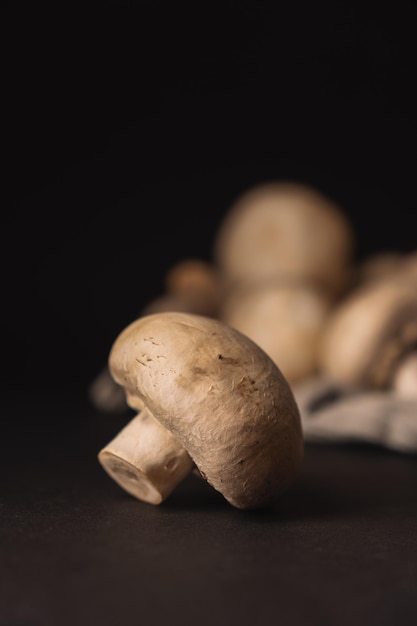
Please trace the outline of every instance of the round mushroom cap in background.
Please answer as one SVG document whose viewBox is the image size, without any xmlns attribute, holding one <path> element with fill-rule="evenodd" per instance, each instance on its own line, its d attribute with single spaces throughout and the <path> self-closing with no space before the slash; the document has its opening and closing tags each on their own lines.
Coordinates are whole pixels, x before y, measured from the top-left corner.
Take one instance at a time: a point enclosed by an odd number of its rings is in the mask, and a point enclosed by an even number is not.
<svg viewBox="0 0 417 626">
<path fill-rule="evenodd" d="M 168 269 L 165 275 L 164 284 L 165 288 L 163 292 L 146 303 L 141 312 L 141 316 L 161 312 L 185 312 L 212 317 L 217 317 L 221 296 L 220 280 L 216 268 L 209 262 L 196 258 L 187 258 L 177 262 Z"/>
<path fill-rule="evenodd" d="M 189 311 L 195 313 L 212 317 L 216 316 L 220 300 L 220 280 L 217 270 L 214 265 L 202 259 L 196 258 L 186 258 L 176 263 L 168 269 L 165 278 L 165 282 L 166 292 L 177 297 L 185 302 L 189 302 Z"/>
<path fill-rule="evenodd" d="M 237 283 L 256 283 L 285 278 L 300 279 L 316 282 L 337 293 L 343 291 L 350 278 L 350 267 L 355 251 L 355 234 L 351 224 L 341 207 L 321 192 L 305 184 L 283 181 L 277 181 L 258 185 L 242 194 L 230 208 L 219 228 L 214 243 L 214 258 L 225 281 L 233 285 Z"/>
<path fill-rule="evenodd" d="M 220 321 L 212 318 L 179 312 L 166 312 L 141 317 L 122 331 L 114 343 L 109 356 L 109 368 L 116 382 L 124 387 L 130 407 L 140 410 L 144 407 L 168 430 L 188 453 L 203 477 L 231 503 L 238 508 L 255 508 L 272 504 L 282 492 L 292 485 L 298 475 L 303 456 L 303 439 L 300 416 L 291 388 L 279 369 L 266 353 L 249 338 Z"/>
<path fill-rule="evenodd" d="M 297 382 L 315 373 L 318 367 L 318 348 L 322 331 L 332 305 L 331 301 L 323 292 L 309 285 L 290 283 L 274 283 L 266 285 L 237 289 L 227 297 L 221 310 L 221 319 L 255 341 L 272 359 L 278 366 L 290 384 Z"/>
<path fill-rule="evenodd" d="M 203 315 L 211 315 L 212 310 L 210 306 L 210 312 L 207 310 L 206 303 L 198 298 L 186 294 L 165 292 L 148 301 L 142 310 L 140 316 L 164 312 L 181 312 L 198 314 Z"/>
</svg>

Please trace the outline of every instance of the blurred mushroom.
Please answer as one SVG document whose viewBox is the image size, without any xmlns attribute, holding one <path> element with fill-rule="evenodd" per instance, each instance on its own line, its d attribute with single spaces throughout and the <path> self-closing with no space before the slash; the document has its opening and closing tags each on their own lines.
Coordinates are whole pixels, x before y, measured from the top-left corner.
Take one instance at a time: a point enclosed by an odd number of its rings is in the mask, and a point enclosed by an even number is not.
<svg viewBox="0 0 417 626">
<path fill-rule="evenodd" d="M 345 292 L 351 281 L 351 266 L 355 249 L 355 236 L 352 225 L 339 205 L 314 188 L 304 184 L 286 181 L 274 181 L 256 186 L 241 195 L 230 208 L 219 227 L 214 244 L 214 258 L 224 281 L 231 288 L 238 284 L 258 284 L 283 279 L 302 280 L 326 289 L 336 297 Z"/>
<path fill-rule="evenodd" d="M 221 296 L 221 288 L 217 270 L 212 264 L 201 259 L 193 258 L 188 258 L 175 263 L 167 272 L 165 276 L 165 288 L 163 293 L 151 301 L 144 307 L 142 314 L 147 314 L 168 311 L 177 311 L 188 312 L 216 318 Z"/>
<path fill-rule="evenodd" d="M 405 254 L 398 251 L 384 251 L 382 252 L 374 253 L 364 258 L 358 265 L 357 269 L 356 284 L 368 284 L 373 281 L 384 279 L 391 276 L 400 269 L 405 259 Z"/>
<path fill-rule="evenodd" d="M 213 264 L 198 258 L 187 258 L 176 263 L 168 270 L 165 279 L 165 285 L 167 293 L 182 297 L 185 301 L 189 302 L 189 312 L 212 317 L 216 316 L 220 302 L 221 294 L 220 280 L 217 269 Z"/>
<path fill-rule="evenodd" d="M 288 381 L 292 384 L 315 373 L 318 366 L 318 348 L 323 327 L 328 317 L 332 302 L 326 294 L 310 285 L 292 283 L 276 282 L 270 284 L 237 289 L 226 298 L 221 309 L 220 318 L 253 340 L 268 354 L 281 370 Z"/>
<path fill-rule="evenodd" d="M 399 255 L 392 266 L 387 256 L 380 254 L 379 259 L 384 262 L 370 263 L 369 268 L 378 269 L 340 303 L 332 313 L 325 327 L 320 346 L 320 371 L 318 375 L 292 387 L 300 412 L 306 441 L 362 441 L 380 445 L 405 453 L 417 453 L 417 254 L 408 255 Z"/>
<path fill-rule="evenodd" d="M 195 466 L 202 477 L 230 503 L 239 509 L 251 509 L 271 505 L 296 480 L 303 457 L 303 440 L 299 412 L 290 387 L 277 366 L 256 344 L 236 330 L 212 318 L 190 314 L 172 312 L 143 316 L 124 329 L 116 339 L 109 357 L 109 365 L 112 376 L 125 389 L 128 405 L 140 413 L 99 453 L 98 458 L 105 471 L 125 490 L 136 498 L 155 505 L 162 503 Z"/>
<path fill-rule="evenodd" d="M 392 251 L 383 251 L 371 254 L 358 263 L 354 274 L 355 278 L 352 282 L 352 288 L 358 288 L 358 287 L 375 281 L 398 280 L 408 280 L 413 281 L 417 287 L 417 252 L 408 252 Z"/>
<path fill-rule="evenodd" d="M 410 284 L 417 288 L 417 251 L 413 251 L 405 255 L 404 262 L 399 269 L 398 275 L 402 276 L 402 280 L 410 281 Z"/>
<path fill-rule="evenodd" d="M 326 325 L 322 338 L 319 357 L 320 367 L 324 374 L 342 386 L 349 388 L 389 388 L 402 359 L 417 349 L 417 291 L 409 277 L 403 276 L 395 279 L 381 280 L 365 284 L 357 289 L 344 299 L 333 311 Z"/>
<path fill-rule="evenodd" d="M 399 363 L 392 377 L 391 385 L 394 390 L 403 396 L 417 399 L 417 345 L 415 350 L 404 357 Z M 416 411 L 416 420 L 417 418 L 417 409 Z"/>
</svg>

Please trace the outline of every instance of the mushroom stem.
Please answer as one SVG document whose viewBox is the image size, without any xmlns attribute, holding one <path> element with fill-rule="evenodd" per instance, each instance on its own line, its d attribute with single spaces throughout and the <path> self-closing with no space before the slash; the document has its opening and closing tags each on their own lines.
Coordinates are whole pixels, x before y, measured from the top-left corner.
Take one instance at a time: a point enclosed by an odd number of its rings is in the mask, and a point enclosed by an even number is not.
<svg viewBox="0 0 417 626">
<path fill-rule="evenodd" d="M 152 504 L 159 504 L 166 499 L 178 484 L 192 471 L 194 464 L 187 452 L 177 441 L 171 433 L 157 420 L 146 407 L 119 432 L 117 436 L 106 445 L 98 454 L 98 460 L 105 470 L 119 485 L 136 498 Z"/>
</svg>

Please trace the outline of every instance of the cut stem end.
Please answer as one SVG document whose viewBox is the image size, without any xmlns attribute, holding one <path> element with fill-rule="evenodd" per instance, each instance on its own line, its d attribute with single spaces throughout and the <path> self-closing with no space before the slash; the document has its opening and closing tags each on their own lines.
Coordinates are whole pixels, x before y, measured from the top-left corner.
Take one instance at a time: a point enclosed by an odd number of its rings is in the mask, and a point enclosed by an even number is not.
<svg viewBox="0 0 417 626">
<path fill-rule="evenodd" d="M 164 501 L 184 478 L 192 471 L 194 464 L 191 458 L 170 432 L 155 419 L 148 409 L 146 407 L 124 427 L 113 440 L 98 453 L 98 460 L 107 474 L 127 492 L 138 499 L 156 505 Z"/>
</svg>

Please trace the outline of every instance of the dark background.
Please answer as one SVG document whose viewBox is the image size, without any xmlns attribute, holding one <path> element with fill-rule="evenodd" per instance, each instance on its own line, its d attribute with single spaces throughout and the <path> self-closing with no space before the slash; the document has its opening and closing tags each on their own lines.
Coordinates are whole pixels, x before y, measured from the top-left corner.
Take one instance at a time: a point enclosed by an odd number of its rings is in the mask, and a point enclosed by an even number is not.
<svg viewBox="0 0 417 626">
<path fill-rule="evenodd" d="M 97 462 L 97 452 L 122 428 L 128 416 L 102 415 L 90 405 L 86 389 L 105 363 L 112 341 L 151 298 L 162 293 L 165 272 L 175 262 L 193 255 L 211 261 L 212 242 L 223 216 L 234 199 L 251 185 L 271 179 L 289 178 L 314 185 L 343 206 L 357 231 L 357 259 L 378 250 L 416 250 L 415 144 L 416 2 L 408 0 L 393 3 L 224 1 L 220 2 L 106 1 L 99 2 L 3 2 L 1 10 L 2 41 L 2 177 L 1 246 L 2 282 L 0 510 L 0 626 L 109 626 L 113 624 L 259 626 L 393 626 L 414 626 L 417 609 L 417 458 L 365 443 L 306 444 L 304 465 L 297 485 L 271 510 L 242 513 L 196 476 L 189 476 L 159 508 L 136 501 L 109 479 Z"/>
<path fill-rule="evenodd" d="M 416 4 L 409 0 L 389 4 L 341 2 L 291 3 L 257 1 L 197 3 L 143 0 L 93 3 L 5 3 L 1 11 L 4 36 L 3 70 L 4 140 L 2 242 L 4 335 L 10 348 L 4 380 L 8 388 L 23 384 L 31 391 L 65 385 L 81 394 L 106 359 L 112 340 L 149 300 L 162 291 L 165 272 L 175 262 L 190 255 L 210 260 L 213 240 L 221 219 L 234 199 L 252 184 L 270 179 L 288 178 L 310 183 L 336 200 L 351 218 L 357 234 L 357 255 L 388 248 L 410 250 L 417 247 L 415 233 L 415 99 Z"/>
</svg>

